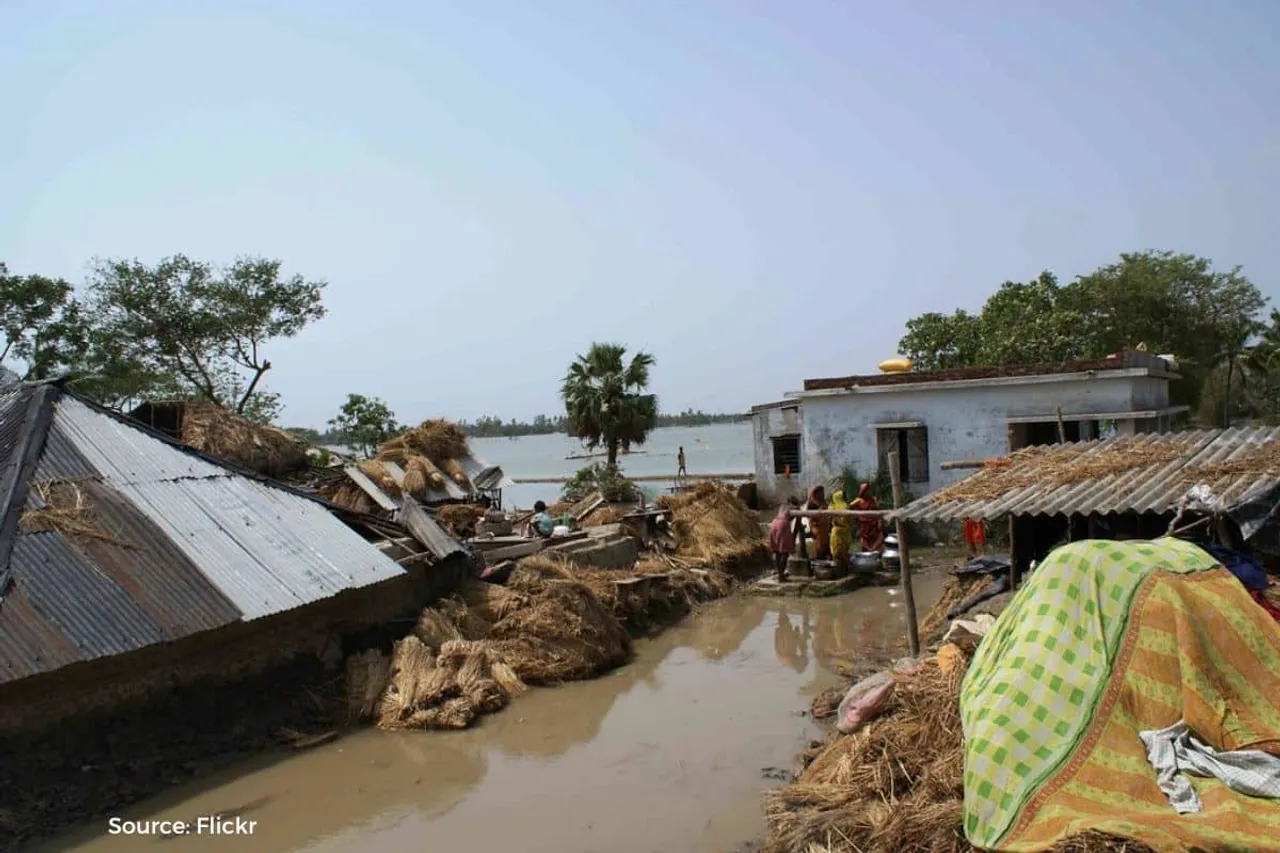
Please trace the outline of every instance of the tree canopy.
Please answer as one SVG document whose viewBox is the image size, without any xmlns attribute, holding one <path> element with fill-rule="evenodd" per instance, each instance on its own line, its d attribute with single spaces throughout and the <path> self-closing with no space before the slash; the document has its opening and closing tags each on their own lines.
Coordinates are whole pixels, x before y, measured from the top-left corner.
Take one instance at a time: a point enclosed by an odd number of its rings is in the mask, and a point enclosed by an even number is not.
<svg viewBox="0 0 1280 853">
<path fill-rule="evenodd" d="M 36 275 L 16 276 L 0 265 L 0 364 L 9 358 L 25 366 L 19 373 L 30 380 L 68 373 L 76 390 L 109 407 L 122 408 L 145 399 L 184 398 L 211 402 L 258 421 L 271 421 L 280 411 L 279 395 L 265 390 L 261 380 L 272 367 L 264 352 L 269 341 L 293 336 L 326 313 L 321 301 L 325 283 L 280 275 L 281 261 L 259 258 L 240 258 L 225 268 L 177 254 L 152 265 L 136 260 L 96 261 L 82 298 L 68 282 Z"/>
<path fill-rule="evenodd" d="M 1049 271 L 1029 282 L 1005 282 L 987 299 L 979 313 L 927 313 L 908 321 L 898 349 L 921 369 L 945 369 L 964 366 L 1048 362 L 1099 358 L 1143 343 L 1151 353 L 1175 355 L 1185 380 L 1185 399 L 1195 405 L 1204 390 L 1215 382 L 1221 384 L 1221 409 L 1213 412 L 1201 406 L 1201 416 L 1216 422 L 1238 415 L 1234 380 L 1258 365 L 1248 359 L 1255 338 L 1265 327 L 1258 320 L 1267 300 L 1238 266 L 1218 271 L 1208 259 L 1167 250 L 1122 254 L 1118 260 L 1064 285 Z"/>
<path fill-rule="evenodd" d="M 602 446 L 606 448 L 608 466 L 616 466 L 619 449 L 624 446 L 642 445 L 656 425 L 658 413 L 656 396 L 648 393 L 649 371 L 655 362 L 653 355 L 639 351 L 626 362 L 626 347 L 618 344 L 593 343 L 585 355 L 579 355 L 569 368 L 562 384 L 561 395 L 565 405 L 570 435 L 580 439 L 591 449 Z"/>
<path fill-rule="evenodd" d="M 402 431 L 390 407 L 380 398 L 349 393 L 346 401 L 335 418 L 329 421 L 331 435 L 337 437 L 349 447 L 359 452 L 362 456 L 371 457 L 377 453 L 378 446 Z"/>
</svg>

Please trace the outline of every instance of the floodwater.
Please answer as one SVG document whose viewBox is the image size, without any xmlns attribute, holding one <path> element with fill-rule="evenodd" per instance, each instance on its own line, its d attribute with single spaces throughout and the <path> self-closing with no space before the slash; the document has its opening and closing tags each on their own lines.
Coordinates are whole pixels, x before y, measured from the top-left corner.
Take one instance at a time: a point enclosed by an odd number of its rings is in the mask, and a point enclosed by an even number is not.
<svg viewBox="0 0 1280 853">
<path fill-rule="evenodd" d="M 106 819 L 76 830 L 39 849 L 87 853 L 239 851 L 243 853 L 419 853 L 424 850 L 518 850 L 524 853 L 728 853 L 764 836 L 760 792 L 780 782 L 768 778 L 768 768 L 794 769 L 796 756 L 820 730 L 802 713 L 818 693 L 841 682 L 834 666 L 895 651 L 904 634 L 903 610 L 896 590 L 867 589 L 836 598 L 807 600 L 736 597 L 717 602 L 659 637 L 638 643 L 635 662 L 597 680 L 531 691 L 472 729 L 460 732 L 387 732 L 366 730 L 312 750 L 260 759 L 165 794 L 121 814 L 127 820 L 189 820 L 220 812 L 256 822 L 252 835 L 187 836 L 165 838 L 110 835 Z M 923 572 L 916 579 L 918 606 L 922 612 L 937 598 L 944 577 Z"/>
</svg>

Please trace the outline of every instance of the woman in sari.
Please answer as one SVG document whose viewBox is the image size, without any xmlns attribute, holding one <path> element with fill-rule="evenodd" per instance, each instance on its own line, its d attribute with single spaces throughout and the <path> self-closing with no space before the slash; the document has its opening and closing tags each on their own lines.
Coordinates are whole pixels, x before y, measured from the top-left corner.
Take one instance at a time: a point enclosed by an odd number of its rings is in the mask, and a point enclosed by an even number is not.
<svg viewBox="0 0 1280 853">
<path fill-rule="evenodd" d="M 867 552 L 879 551 L 883 544 L 883 531 L 880 517 L 869 516 L 859 518 L 860 547 L 862 551 Z M 870 511 L 879 508 L 875 497 L 870 493 L 869 483 L 861 483 L 857 498 L 851 503 L 850 508 L 856 510 Z"/>
<path fill-rule="evenodd" d="M 852 526 L 849 517 L 837 517 L 832 519 L 830 542 L 832 557 L 838 564 L 844 565 L 849 563 L 852 543 Z M 833 492 L 830 508 L 834 510 L 845 510 L 849 508 L 844 498 L 843 489 Z"/>
<path fill-rule="evenodd" d="M 813 549 L 812 558 L 817 559 L 827 559 L 829 554 L 829 542 L 831 519 L 826 517 L 809 517 L 809 527 L 813 540 Z M 822 510 L 827 508 L 824 488 L 820 485 L 812 488 L 805 508 L 811 510 Z"/>
</svg>

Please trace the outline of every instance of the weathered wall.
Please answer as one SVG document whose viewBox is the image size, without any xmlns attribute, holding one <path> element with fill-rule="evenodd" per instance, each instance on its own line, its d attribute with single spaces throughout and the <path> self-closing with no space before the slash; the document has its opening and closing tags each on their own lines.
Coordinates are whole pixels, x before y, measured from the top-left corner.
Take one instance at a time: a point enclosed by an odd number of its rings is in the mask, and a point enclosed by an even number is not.
<svg viewBox="0 0 1280 853">
<path fill-rule="evenodd" d="M 753 442 L 758 499 L 761 506 L 770 506 L 785 500 L 790 496 L 802 497 L 804 477 L 785 478 L 774 471 L 772 438 L 780 436 L 791 435 L 801 435 L 801 451 L 803 455 L 803 418 L 798 400 L 795 405 L 777 406 L 759 410 L 753 413 Z"/>
<path fill-rule="evenodd" d="M 426 604 L 453 589 L 466 571 L 465 560 L 455 557 L 433 568 L 410 570 L 407 574 L 373 586 L 349 591 L 317 603 L 261 619 L 244 622 L 122 655 L 76 664 L 0 687 L 0 736 L 28 734 L 69 717 L 109 712 L 122 707 L 143 705 L 160 695 L 170 699 L 190 685 L 209 681 L 230 682 L 283 664 L 301 654 L 318 656 L 335 665 L 342 660 L 342 637 L 413 616 Z"/>
<path fill-rule="evenodd" d="M 1066 415 L 1118 412 L 1167 406 L 1167 382 L 1144 377 L 1096 378 L 1061 382 L 964 386 L 918 390 L 905 387 L 896 390 L 804 397 L 801 419 L 803 471 L 787 485 L 798 495 L 809 486 L 826 482 L 849 464 L 861 474 L 872 474 L 878 467 L 876 423 L 922 422 L 928 431 L 929 480 L 906 484 L 909 491 L 917 497 L 963 478 L 971 471 L 941 471 L 941 462 L 1001 455 L 1008 451 L 1008 417 L 1051 416 L 1059 406 Z M 761 484 L 762 499 L 774 503 L 786 497 L 787 491 L 779 488 L 773 473 L 771 437 L 780 434 L 781 414 L 769 409 L 755 414 L 757 481 Z"/>
</svg>

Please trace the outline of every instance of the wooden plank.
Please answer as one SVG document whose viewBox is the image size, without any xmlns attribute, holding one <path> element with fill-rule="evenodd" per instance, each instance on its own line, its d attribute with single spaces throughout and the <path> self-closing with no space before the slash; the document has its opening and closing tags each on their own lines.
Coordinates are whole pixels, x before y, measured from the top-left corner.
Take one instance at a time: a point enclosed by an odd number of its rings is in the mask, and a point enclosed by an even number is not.
<svg viewBox="0 0 1280 853">
<path fill-rule="evenodd" d="M 589 502 L 573 515 L 575 521 L 580 522 L 599 507 L 607 503 L 602 493 L 596 492 Z"/>
<path fill-rule="evenodd" d="M 543 549 L 546 540 L 528 540 L 525 544 L 506 547 L 483 552 L 486 562 L 492 564 L 506 560 L 512 560 L 538 553 Z"/>
<path fill-rule="evenodd" d="M 975 469 L 985 468 L 988 460 L 982 459 L 970 459 L 966 460 L 943 461 L 940 465 L 940 470 Z"/>
<path fill-rule="evenodd" d="M 360 470 L 358 466 L 352 465 L 344 469 L 347 476 L 379 506 L 386 511 L 395 512 L 399 509 L 399 505 L 391 498 L 384 493 L 377 484 Z"/>
<path fill-rule="evenodd" d="M 790 511 L 789 516 L 793 518 L 818 517 L 837 517 L 860 518 L 866 517 L 881 518 L 891 515 L 892 510 L 815 510 L 801 509 Z"/>
<path fill-rule="evenodd" d="M 397 522 L 404 526 L 417 540 L 439 559 L 444 559 L 451 555 L 463 552 L 460 544 L 446 533 L 440 525 L 420 507 L 412 497 L 405 495 L 396 518 Z"/>
</svg>

